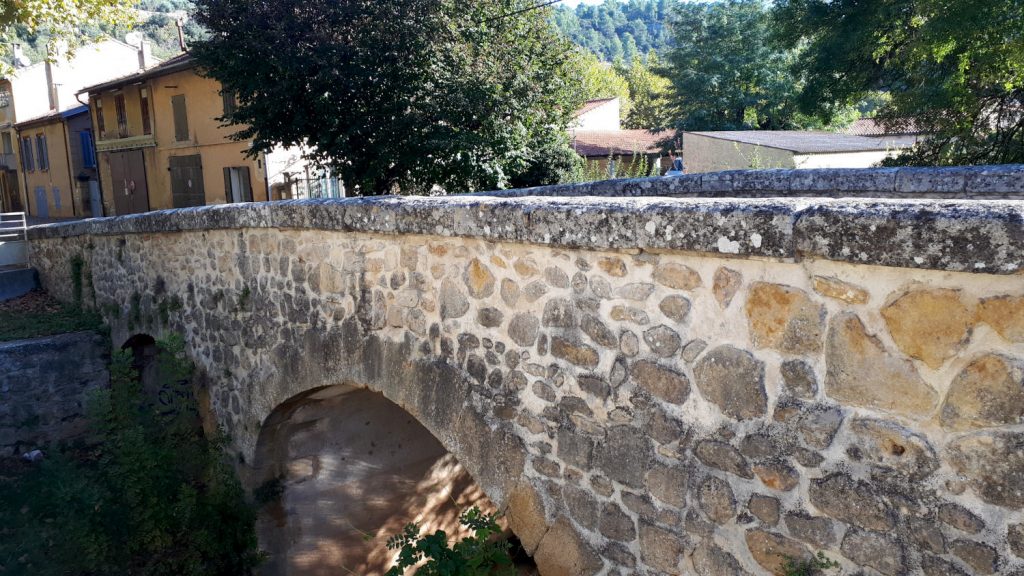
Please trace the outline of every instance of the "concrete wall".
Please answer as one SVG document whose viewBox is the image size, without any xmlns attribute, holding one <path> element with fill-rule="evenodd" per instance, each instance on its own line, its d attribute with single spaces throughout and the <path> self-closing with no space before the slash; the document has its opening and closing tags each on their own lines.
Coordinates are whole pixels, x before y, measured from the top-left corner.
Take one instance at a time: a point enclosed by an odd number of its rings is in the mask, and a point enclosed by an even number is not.
<svg viewBox="0 0 1024 576">
<path fill-rule="evenodd" d="M 879 165 L 885 159 L 897 155 L 899 150 L 891 151 L 877 151 L 845 153 L 793 155 L 795 166 L 802 169 L 825 168 L 866 168 Z"/>
<path fill-rule="evenodd" d="M 0 456 L 16 456 L 26 451 L 46 447 L 51 443 L 73 439 L 85 430 L 86 404 L 91 393 L 109 385 L 107 365 L 109 355 L 108 340 L 91 331 L 30 340 L 0 343 Z"/>
<path fill-rule="evenodd" d="M 865 172 L 810 172 L 832 183 L 827 192 L 800 172 L 741 173 L 696 182 L 698 186 L 761 182 L 763 194 L 779 188 L 804 194 L 798 199 L 596 198 L 609 184 L 571 188 L 589 198 L 533 197 L 380 198 L 207 208 L 34 229 L 33 260 L 50 292 L 67 296 L 68 258 L 81 253 L 93 272 L 98 306 L 114 326 L 115 345 L 135 331 L 183 333 L 192 356 L 205 373 L 211 412 L 230 435 L 238 458 L 253 464 L 264 423 L 277 407 L 312 390 L 341 383 L 380 392 L 425 425 L 501 508 L 544 574 L 779 574 L 784 559 L 823 551 L 849 574 L 1016 574 L 1024 570 L 1024 432 L 1024 289 L 1024 222 L 1020 201 L 830 200 L 836 189 L 877 190 L 884 178 L 938 194 L 958 177 L 962 194 L 1020 195 L 1020 167 L 962 171 Z M 694 178 L 619 182 L 621 194 L 673 190 Z"/>
</svg>

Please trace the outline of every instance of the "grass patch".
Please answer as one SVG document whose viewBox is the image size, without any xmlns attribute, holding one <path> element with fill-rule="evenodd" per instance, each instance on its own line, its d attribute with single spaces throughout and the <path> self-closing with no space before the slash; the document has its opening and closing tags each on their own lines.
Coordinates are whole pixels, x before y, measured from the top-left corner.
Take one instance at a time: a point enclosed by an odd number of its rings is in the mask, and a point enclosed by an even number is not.
<svg viewBox="0 0 1024 576">
<path fill-rule="evenodd" d="M 35 291 L 22 297 L 0 304 L 0 342 L 41 337 L 59 334 L 90 330 L 100 331 L 104 322 L 98 312 L 61 304 L 43 291 Z"/>
</svg>

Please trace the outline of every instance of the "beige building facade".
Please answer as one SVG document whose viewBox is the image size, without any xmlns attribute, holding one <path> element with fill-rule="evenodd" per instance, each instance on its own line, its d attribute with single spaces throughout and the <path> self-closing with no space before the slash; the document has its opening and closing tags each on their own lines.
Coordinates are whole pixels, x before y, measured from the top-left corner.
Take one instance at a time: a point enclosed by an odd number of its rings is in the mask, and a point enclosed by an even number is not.
<svg viewBox="0 0 1024 576">
<path fill-rule="evenodd" d="M 222 93 L 219 82 L 196 74 L 194 60 L 186 53 L 148 70 L 86 89 L 95 128 L 104 208 L 109 216 L 173 208 L 268 200 L 266 160 L 262 154 L 254 158 L 246 156 L 251 143 L 231 139 L 238 128 L 225 126 L 220 119 L 234 107 L 234 97 Z"/>
</svg>

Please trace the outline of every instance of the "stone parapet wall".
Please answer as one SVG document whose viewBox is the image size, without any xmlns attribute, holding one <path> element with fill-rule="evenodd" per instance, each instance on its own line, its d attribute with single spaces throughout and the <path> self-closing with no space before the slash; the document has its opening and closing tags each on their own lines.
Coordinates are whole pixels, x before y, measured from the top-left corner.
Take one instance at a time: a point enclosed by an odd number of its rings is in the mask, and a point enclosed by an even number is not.
<svg viewBox="0 0 1024 576">
<path fill-rule="evenodd" d="M 849 574 L 1024 574 L 1024 288 L 1019 271 L 1022 208 L 1020 202 L 768 201 L 653 199 L 494 199 L 480 197 L 303 202 L 179 211 L 34 230 L 33 261 L 50 292 L 68 294 L 68 261 L 81 254 L 94 282 L 95 304 L 112 324 L 116 345 L 136 333 L 180 332 L 205 377 L 211 411 L 230 436 L 240 459 L 254 466 L 263 422 L 276 407 L 299 394 L 328 385 L 351 384 L 381 392 L 425 424 L 500 506 L 544 574 L 779 574 L 783 559 L 823 551 Z"/>
<path fill-rule="evenodd" d="M 109 355 L 109 343 L 106 338 L 93 332 L 82 332 L 35 339 L 0 343 L 0 457 L 17 456 L 26 451 L 73 439 L 85 431 L 87 402 L 92 393 L 109 385 L 107 362 Z"/>
</svg>

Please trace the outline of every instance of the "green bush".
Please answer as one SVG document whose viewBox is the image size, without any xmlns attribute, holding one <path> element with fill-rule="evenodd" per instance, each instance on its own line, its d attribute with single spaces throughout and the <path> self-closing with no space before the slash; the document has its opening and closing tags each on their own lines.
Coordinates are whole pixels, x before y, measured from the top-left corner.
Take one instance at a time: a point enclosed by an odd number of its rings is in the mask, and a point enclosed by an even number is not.
<svg viewBox="0 0 1024 576">
<path fill-rule="evenodd" d="M 402 576 L 407 568 L 423 563 L 415 572 L 416 576 L 510 576 L 515 573 L 509 552 L 510 544 L 506 541 L 499 541 L 494 538 L 502 532 L 494 515 L 485 515 L 478 508 L 474 507 L 460 515 L 460 523 L 473 531 L 473 535 L 465 538 L 454 544 L 449 544 L 447 534 L 443 531 L 437 531 L 433 534 L 421 536 L 419 525 L 410 524 L 399 534 L 388 539 L 387 548 L 400 551 L 396 564 L 387 572 L 385 576 Z"/>
<path fill-rule="evenodd" d="M 159 409 L 144 394 L 127 352 L 115 353 L 111 367 L 111 390 L 96 396 L 90 407 L 90 435 L 87 447 L 51 451 L 44 462 L 12 478 L 0 479 L 0 573 L 39 575 L 237 576 L 251 573 L 260 560 L 255 533 L 255 510 L 246 502 L 244 491 L 224 456 L 221 439 L 206 439 L 199 427 L 196 404 L 188 383 L 191 367 L 184 357 L 180 337 L 161 341 L 158 371 L 162 388 L 177 406 Z"/>
</svg>

